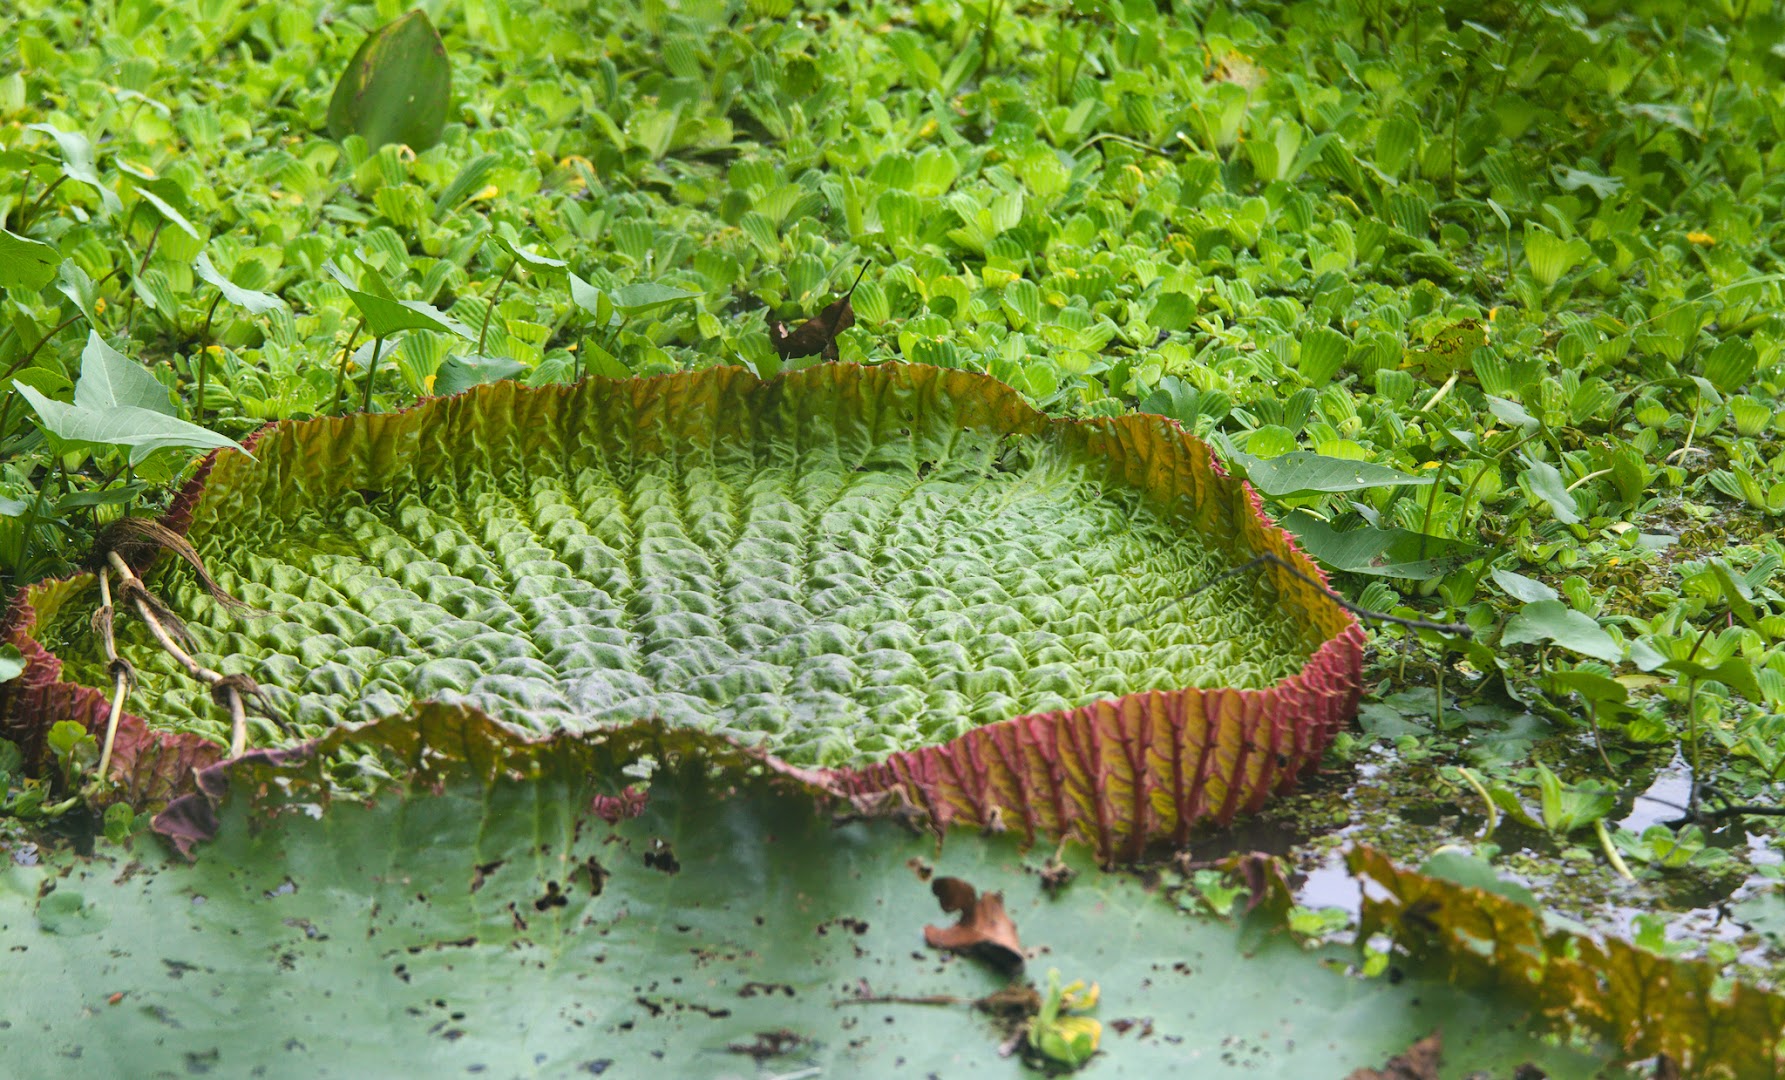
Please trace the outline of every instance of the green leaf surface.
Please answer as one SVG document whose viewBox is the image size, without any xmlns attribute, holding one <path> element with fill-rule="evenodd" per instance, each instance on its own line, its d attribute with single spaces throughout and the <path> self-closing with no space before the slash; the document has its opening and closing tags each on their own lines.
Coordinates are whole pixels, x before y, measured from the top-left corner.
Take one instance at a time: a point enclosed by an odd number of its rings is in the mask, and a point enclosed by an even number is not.
<svg viewBox="0 0 1785 1080">
<path fill-rule="evenodd" d="M 208 252 L 201 252 L 194 263 L 194 271 L 201 279 L 219 290 L 227 301 L 254 314 L 265 314 L 283 307 L 283 301 L 276 296 L 263 292 L 244 288 L 232 282 L 216 268 L 210 259 Z"/>
<path fill-rule="evenodd" d="M 63 175 L 91 187 L 100 197 L 102 206 L 107 213 L 116 213 L 121 210 L 121 203 L 116 193 L 103 183 L 95 167 L 93 145 L 86 136 L 78 132 L 66 131 L 47 123 L 28 124 L 25 129 L 48 134 L 56 142 L 61 153 Z"/>
<path fill-rule="evenodd" d="M 8 230 L 0 229 L 0 288 L 30 292 L 41 288 L 56 276 L 58 264 L 63 260 L 54 246 L 14 234 Z"/>
<path fill-rule="evenodd" d="M 204 238 L 193 224 L 174 206 L 146 186 L 138 185 L 134 190 L 169 222 L 192 239 L 202 243 Z"/>
<path fill-rule="evenodd" d="M 138 364 L 109 347 L 91 330 L 72 404 L 54 401 L 20 380 L 13 383 L 37 413 L 46 431 L 68 446 L 117 446 L 128 450 L 130 464 L 137 464 L 159 449 L 243 449 L 234 440 L 174 417 L 166 388 Z"/>
<path fill-rule="evenodd" d="M 519 747 L 448 709 L 414 718 L 407 753 L 429 747 L 427 772 L 368 801 L 336 800 L 317 818 L 314 768 L 300 759 L 244 761 L 232 767 L 217 836 L 188 864 L 141 846 L 0 874 L 0 939 L 12 977 L 34 989 L 0 1000 L 0 1015 L 15 1033 L 8 1064 L 22 1075 L 62 1075 L 69 1052 L 101 1075 L 185 1074 L 193 1061 L 224 1075 L 291 1077 L 486 1072 L 492 1075 L 719 1076 L 820 1071 L 851 1076 L 1033 1076 L 1019 1059 L 998 1054 L 1006 1030 L 969 1004 L 1007 985 L 993 969 L 924 946 L 924 926 L 950 924 L 931 894 L 932 875 L 950 875 L 1003 897 L 1040 980 L 1046 968 L 1100 985 L 1103 1072 L 1161 1076 L 1194 1064 L 1198 1076 L 1336 1075 L 1385 1058 L 1441 1025 L 1450 1062 L 1502 1072 L 1535 1060 L 1554 1078 L 1590 1076 L 1594 1059 L 1545 1047 L 1474 997 L 1437 984 L 1347 977 L 1340 949 L 1305 951 L 1266 914 L 1242 927 L 1185 914 L 1178 895 L 1126 875 L 1103 875 L 1073 852 L 1074 881 L 1052 897 L 1013 839 L 957 834 L 941 847 L 886 820 L 835 824 L 797 785 L 746 778 L 735 760 L 710 777 L 699 758 L 659 774 L 639 815 L 609 824 L 591 805 L 616 806 L 610 782 L 628 750 L 564 738 Z M 938 995 L 959 999 L 954 1005 L 897 1001 Z"/>
<path fill-rule="evenodd" d="M 358 133 L 373 150 L 390 142 L 406 145 L 419 153 L 440 141 L 451 97 L 451 65 L 440 37 L 424 12 L 418 8 L 369 34 L 340 76 L 328 108 L 329 135 L 337 141 Z"/>
<path fill-rule="evenodd" d="M 17 646 L 8 643 L 0 646 L 0 683 L 5 683 L 17 678 L 25 670 L 25 662 Z"/>
<path fill-rule="evenodd" d="M 1527 459 L 1523 480 L 1529 485 L 1532 494 L 1546 503 L 1557 520 L 1567 524 L 1579 523 L 1580 519 L 1578 505 L 1554 466 L 1541 460 Z"/>
<path fill-rule="evenodd" d="M 581 309 L 594 317 L 596 327 L 603 329 L 619 325 L 621 320 L 609 295 L 572 272 L 568 274 L 570 293 L 573 302 Z"/>
<path fill-rule="evenodd" d="M 738 369 L 533 390 L 504 381 L 397 414 L 274 427 L 256 442 L 258 461 L 219 456 L 181 525 L 217 582 L 267 616 L 247 618 L 220 606 L 184 564 L 168 561 L 145 579 L 187 622 L 194 656 L 213 670 L 248 673 L 297 737 L 434 700 L 474 705 L 525 731 L 594 730 L 648 717 L 724 735 L 803 765 L 849 767 L 858 790 L 901 791 L 944 821 L 960 818 L 1040 836 L 1080 832 L 1107 852 L 1255 809 L 1311 765 L 1354 706 L 1360 632 L 1324 592 L 1271 566 L 1218 576 L 1262 551 L 1314 571 L 1202 446 L 1154 417 L 1075 423 L 1049 420 L 985 376 L 900 364 L 823 365 L 766 383 Z M 158 726 L 222 741 L 228 723 L 210 695 L 132 619 L 117 634 Z M 37 638 L 60 657 L 69 694 L 111 686 L 107 657 L 90 625 L 91 579 L 37 591 Z M 1110 790 L 1157 791 L 1146 812 L 1115 820 L 1098 809 Z M 1038 783 L 1052 786 L 1057 799 L 1022 799 Z"/>
<path fill-rule="evenodd" d="M 477 335 L 468 327 L 423 301 L 394 299 L 349 288 L 347 293 L 366 321 L 367 329 L 374 337 L 385 338 L 407 330 L 425 330 L 454 334 L 467 340 L 475 341 Z"/>
<path fill-rule="evenodd" d="M 1592 617 L 1571 609 L 1558 600 L 1539 600 L 1526 605 L 1507 622 L 1500 639 L 1502 645 L 1542 643 L 1553 643 L 1579 653 L 1612 663 L 1623 660 L 1623 651 L 1614 640 Z"/>
<path fill-rule="evenodd" d="M 697 297 L 702 294 L 697 292 L 653 282 L 641 282 L 622 286 L 612 292 L 612 303 L 621 313 L 630 316 L 661 309 L 680 301 Z"/>
<path fill-rule="evenodd" d="M 1307 451 L 1295 451 L 1265 460 L 1240 452 L 1231 457 L 1242 468 L 1247 479 L 1264 495 L 1280 498 L 1322 493 L 1347 492 L 1379 487 L 1424 486 L 1434 482 L 1430 476 L 1417 476 L 1373 463 L 1325 456 Z"/>
<path fill-rule="evenodd" d="M 443 396 L 460 393 L 474 386 L 520 376 L 529 370 L 526 365 L 509 357 L 465 355 L 449 357 L 437 371 L 432 393 Z"/>
<path fill-rule="evenodd" d="M 1491 571 L 1492 579 L 1514 599 L 1527 603 L 1542 601 L 1558 601 L 1560 597 L 1556 590 L 1543 583 L 1512 571 L 1501 568 L 1496 568 Z"/>
<path fill-rule="evenodd" d="M 564 260 L 538 254 L 517 244 L 505 237 L 498 237 L 498 242 L 503 249 L 519 261 L 535 271 L 550 271 L 563 269 L 568 265 Z"/>
<path fill-rule="evenodd" d="M 1327 523 L 1305 512 L 1297 511 L 1286 516 L 1280 524 L 1295 535 L 1304 551 L 1332 569 L 1352 573 L 1425 580 L 1443 576 L 1483 553 L 1483 549 L 1452 539 L 1431 536 L 1399 528 L 1360 528 L 1340 533 Z"/>
</svg>

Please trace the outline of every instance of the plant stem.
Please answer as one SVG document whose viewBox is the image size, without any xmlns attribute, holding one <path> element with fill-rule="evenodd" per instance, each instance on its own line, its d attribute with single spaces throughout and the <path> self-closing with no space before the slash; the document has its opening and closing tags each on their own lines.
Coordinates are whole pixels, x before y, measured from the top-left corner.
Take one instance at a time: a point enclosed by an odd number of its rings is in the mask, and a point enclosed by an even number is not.
<svg viewBox="0 0 1785 1080">
<path fill-rule="evenodd" d="M 1485 807 L 1487 818 L 1485 829 L 1481 839 L 1485 840 L 1491 838 L 1497 827 L 1499 820 L 1498 809 L 1491 796 L 1472 769 L 1460 767 L 1457 771 L 1481 799 Z"/>
<path fill-rule="evenodd" d="M 209 336 L 214 313 L 223 297 L 220 291 L 208 309 L 200 338 L 200 347 L 195 396 L 195 416 L 201 424 L 205 414 L 205 400 L 210 342 Z"/>
<path fill-rule="evenodd" d="M 1439 492 L 1449 474 L 1449 461 L 1441 461 L 1439 475 L 1434 478 L 1422 522 L 1419 556 L 1422 560 L 1426 557 L 1426 551 Z"/>
<path fill-rule="evenodd" d="M 220 696 L 226 703 L 232 719 L 231 756 L 239 756 L 245 747 L 246 731 L 245 705 L 242 688 L 238 684 L 240 677 L 230 677 L 203 666 L 178 643 L 155 609 L 159 601 L 153 602 L 143 583 L 116 550 L 106 551 L 106 558 L 119 575 L 139 614 L 160 646 L 194 679 L 204 683 L 212 689 L 214 700 Z"/>
<path fill-rule="evenodd" d="M 374 353 L 370 361 L 362 407 L 362 411 L 370 412 L 376 373 L 384 338 L 375 337 Z"/>
<path fill-rule="evenodd" d="M 1627 882 L 1634 882 L 1635 878 L 1617 851 L 1605 826 L 1603 818 L 1594 820 L 1594 827 L 1603 850 L 1615 871 Z"/>
<path fill-rule="evenodd" d="M 20 223 L 22 232 L 29 215 L 34 215 L 50 195 L 68 178 L 65 174 L 57 177 L 35 201 L 30 206 L 27 213 L 22 213 Z"/>
<path fill-rule="evenodd" d="M 95 613 L 94 622 L 100 632 L 105 654 L 114 677 L 114 688 L 97 776 L 101 783 L 108 781 L 110 763 L 123 704 L 130 682 L 129 667 L 121 662 L 116 650 L 114 627 L 115 610 L 112 597 L 110 568 L 102 566 L 98 575 L 103 606 Z"/>
<path fill-rule="evenodd" d="M 493 292 L 486 309 L 476 346 L 476 354 L 480 356 L 484 355 L 484 343 L 490 321 L 502 290 L 520 260 L 514 259 L 506 269 Z"/>
<path fill-rule="evenodd" d="M 1588 710 L 1588 715 L 1593 735 L 1596 750 L 1608 774 L 1611 775 L 1614 771 L 1604 748 L 1602 736 L 1595 706 L 1589 701 Z"/>
<path fill-rule="evenodd" d="M 1473 84 L 1472 72 L 1464 76 L 1459 90 L 1457 107 L 1453 116 L 1449 145 L 1449 172 L 1448 176 L 1451 198 L 1455 199 L 1457 188 L 1457 142 L 1461 116 L 1466 107 Z"/>
<path fill-rule="evenodd" d="M 1088 28 L 1079 41 L 1079 47 L 1074 60 L 1073 66 L 1066 84 L 1062 89 L 1068 96 L 1076 85 L 1076 81 L 1089 45 L 1091 36 L 1090 30 Z"/>
<path fill-rule="evenodd" d="M 995 27 L 1002 0 L 989 0 L 986 19 L 981 35 L 981 53 L 974 77 L 976 81 L 982 78 L 987 68 L 992 55 Z"/>
<path fill-rule="evenodd" d="M 165 222 L 158 218 L 150 238 L 131 283 L 131 288 L 126 300 L 126 333 L 133 331 L 134 320 L 135 281 L 145 272 L 147 263 L 151 257 Z M 133 207 L 132 218 L 135 212 Z"/>
<path fill-rule="evenodd" d="M 26 225 L 26 199 L 32 179 L 32 173 L 28 169 L 24 171 L 17 203 L 16 205 L 20 213 L 17 231 L 21 236 L 25 233 Z M 4 221 L 0 221 L 0 225 L 4 225 Z"/>
<path fill-rule="evenodd" d="M 343 350 L 338 371 L 336 391 L 329 408 L 331 414 L 338 411 L 343 397 L 346 380 L 346 368 L 359 333 L 364 329 L 365 321 L 363 317 L 351 333 L 346 346 Z"/>
</svg>

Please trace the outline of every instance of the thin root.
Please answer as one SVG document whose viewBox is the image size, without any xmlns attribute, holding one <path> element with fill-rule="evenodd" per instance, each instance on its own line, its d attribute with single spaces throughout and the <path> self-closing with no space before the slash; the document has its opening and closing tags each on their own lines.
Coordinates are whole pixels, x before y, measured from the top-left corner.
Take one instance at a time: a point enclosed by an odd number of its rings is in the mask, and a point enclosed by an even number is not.
<svg viewBox="0 0 1785 1080">
<path fill-rule="evenodd" d="M 178 637 L 191 642 L 182 625 L 162 603 L 149 592 L 116 549 L 106 552 L 107 560 L 120 577 L 123 592 L 134 602 L 138 612 L 161 647 L 193 678 L 211 687 L 215 698 L 228 709 L 231 717 L 231 756 L 240 756 L 246 749 L 246 714 L 245 697 L 251 695 L 264 705 L 264 700 L 254 682 L 244 676 L 226 676 L 202 665 L 182 645 Z"/>
</svg>

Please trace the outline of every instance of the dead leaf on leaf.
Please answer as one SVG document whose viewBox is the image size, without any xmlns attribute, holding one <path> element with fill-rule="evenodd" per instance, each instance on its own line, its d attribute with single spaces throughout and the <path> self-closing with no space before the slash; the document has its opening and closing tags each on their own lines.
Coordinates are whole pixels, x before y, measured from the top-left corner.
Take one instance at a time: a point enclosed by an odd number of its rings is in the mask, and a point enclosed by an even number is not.
<svg viewBox="0 0 1785 1080">
<path fill-rule="evenodd" d="M 1236 881 L 1246 887 L 1248 895 L 1244 912 L 1249 915 L 1262 906 L 1274 922 L 1284 921 L 1294 902 L 1294 890 L 1291 884 L 1287 865 L 1281 858 L 1262 852 L 1251 852 L 1227 857 L 1215 863 L 1215 867 L 1225 873 L 1229 880 Z"/>
<path fill-rule="evenodd" d="M 784 360 L 822 354 L 825 360 L 836 361 L 839 356 L 835 337 L 855 324 L 855 316 L 851 303 L 851 298 L 867 268 L 865 264 L 848 291 L 843 296 L 826 307 L 817 315 L 790 331 L 784 322 L 775 319 L 771 310 L 766 312 L 771 342 L 779 357 Z"/>
<path fill-rule="evenodd" d="M 938 877 L 931 884 L 932 891 L 946 913 L 960 912 L 960 920 L 955 926 L 944 928 L 926 926 L 924 931 L 925 942 L 931 947 L 971 953 L 1007 971 L 1022 967 L 1024 959 L 1016 928 L 1004 908 L 1001 893 L 993 892 L 982 894 L 964 880 L 952 877 Z"/>
<path fill-rule="evenodd" d="M 1390 1059 L 1381 1070 L 1361 1068 L 1350 1073 L 1346 1080 L 1437 1080 L 1439 1073 L 1438 1069 L 1442 1056 L 1442 1030 L 1434 1030 L 1430 1035 L 1415 1042 L 1405 1053 Z"/>
</svg>

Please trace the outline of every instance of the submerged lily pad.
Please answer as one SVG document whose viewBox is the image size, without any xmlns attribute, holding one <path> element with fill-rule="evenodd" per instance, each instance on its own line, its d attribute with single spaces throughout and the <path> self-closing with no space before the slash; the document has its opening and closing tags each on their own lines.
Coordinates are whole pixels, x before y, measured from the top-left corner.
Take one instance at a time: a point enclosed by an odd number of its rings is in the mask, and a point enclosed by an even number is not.
<svg viewBox="0 0 1785 1080">
<path fill-rule="evenodd" d="M 468 711 L 435 706 L 352 733 L 360 742 L 415 759 L 424 768 L 366 800 L 331 800 L 319 771 L 327 748 L 256 752 L 207 773 L 207 788 L 224 790 L 217 831 L 191 864 L 158 851 L 102 846 L 94 859 L 46 852 L 46 864 L 0 874 L 0 943 L 20 992 L 0 999 L 13 1075 L 65 1076 L 72 1053 L 95 1075 L 346 1076 L 662 1076 L 1038 1076 L 999 1048 L 1021 1016 L 996 1019 L 973 1002 L 1020 1001 L 1025 983 L 1047 984 L 1047 970 L 1098 984 L 1101 1051 L 1093 1075 L 1343 1076 L 1442 1026 L 1448 1061 L 1505 1075 L 1529 1061 L 1557 1080 L 1586 1080 L 1597 1062 L 1526 1036 L 1520 1014 L 1439 984 L 1347 976 L 1343 949 L 1305 950 L 1262 909 L 1244 926 L 1193 916 L 1175 889 L 1091 868 L 1082 851 L 1068 853 L 1080 876 L 1052 896 L 1011 837 L 952 836 L 942 848 L 885 820 L 834 821 L 801 778 L 751 776 L 741 754 L 709 735 L 636 726 L 605 735 L 522 740 Z M 924 947 L 924 926 L 942 919 L 931 885 L 946 874 L 1000 894 L 1030 956 L 1022 977 Z M 626 805 L 611 780 L 641 750 L 664 760 L 647 801 Z"/>
<path fill-rule="evenodd" d="M 1262 551 L 1318 573 L 1201 444 L 1155 416 L 1075 422 L 1049 420 L 993 379 L 927 367 L 828 365 L 765 382 L 739 369 L 531 390 L 503 383 L 396 414 L 274 425 L 254 443 L 256 459 L 222 454 L 182 498 L 173 516 L 223 587 L 269 615 L 252 618 L 218 604 L 182 562 L 149 571 L 148 584 L 187 619 L 201 664 L 254 678 L 301 738 L 431 701 L 472 705 L 523 731 L 587 731 L 650 717 L 714 732 L 804 765 L 876 767 L 850 776 L 857 790 L 904 789 L 944 821 L 961 818 L 1056 833 L 1081 824 L 1103 849 L 1253 807 L 1312 763 L 1355 708 L 1361 630 L 1327 596 L 1274 566 L 1201 586 Z M 59 658 L 64 696 L 109 689 L 107 662 L 87 622 L 98 597 L 90 577 L 30 589 L 16 615 L 15 634 Z M 227 718 L 134 619 L 121 619 L 119 648 L 142 678 L 135 701 L 164 730 L 221 741 Z M 10 711 L 24 730 L 44 724 L 46 703 L 23 694 Z"/>
</svg>

